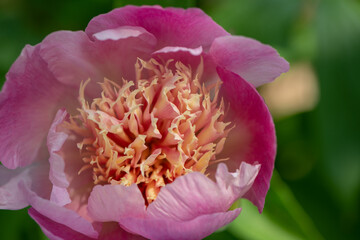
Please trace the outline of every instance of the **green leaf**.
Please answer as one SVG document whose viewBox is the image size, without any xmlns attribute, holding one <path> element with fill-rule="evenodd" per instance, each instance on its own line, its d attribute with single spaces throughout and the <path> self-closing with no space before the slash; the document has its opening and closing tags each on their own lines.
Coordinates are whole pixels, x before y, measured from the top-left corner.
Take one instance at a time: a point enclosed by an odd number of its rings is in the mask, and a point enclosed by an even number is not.
<svg viewBox="0 0 360 240">
<path fill-rule="evenodd" d="M 47 239 L 42 232 L 40 228 L 35 221 L 33 221 L 27 213 L 27 209 L 23 209 L 18 211 L 2 210 L 0 212 L 0 221 L 2 226 L 1 229 L 1 239 L 22 240 L 24 239 L 29 240 Z"/>
</svg>

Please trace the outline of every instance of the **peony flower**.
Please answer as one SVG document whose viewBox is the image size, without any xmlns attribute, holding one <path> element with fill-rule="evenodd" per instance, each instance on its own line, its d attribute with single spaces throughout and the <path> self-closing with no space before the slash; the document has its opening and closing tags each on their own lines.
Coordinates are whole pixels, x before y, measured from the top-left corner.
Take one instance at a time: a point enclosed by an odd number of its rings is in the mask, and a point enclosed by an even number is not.
<svg viewBox="0 0 360 240">
<path fill-rule="evenodd" d="M 230 35 L 199 9 L 187 9 L 127 6 L 93 18 L 84 32 L 59 31 L 51 34 L 36 46 L 26 46 L 8 72 L 0 97 L 0 132 L 1 172 L 0 205 L 1 209 L 19 209 L 29 206 L 29 214 L 39 224 L 45 235 L 52 239 L 201 239 L 234 220 L 240 213 L 240 209 L 228 210 L 239 197 L 248 199 L 262 211 L 274 165 L 276 142 L 273 121 L 265 104 L 255 87 L 273 80 L 288 69 L 288 63 L 271 47 L 249 38 Z"/>
</svg>

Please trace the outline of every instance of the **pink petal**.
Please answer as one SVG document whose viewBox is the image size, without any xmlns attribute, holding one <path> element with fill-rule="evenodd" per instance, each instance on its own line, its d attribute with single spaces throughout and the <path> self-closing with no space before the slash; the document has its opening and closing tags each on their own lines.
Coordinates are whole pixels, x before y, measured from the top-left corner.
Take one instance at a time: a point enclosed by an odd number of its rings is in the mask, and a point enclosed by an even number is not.
<svg viewBox="0 0 360 240">
<path fill-rule="evenodd" d="M 276 152 L 276 141 L 274 125 L 273 121 L 268 109 L 263 100 L 254 87 L 236 74 L 219 67 L 218 66 L 217 71 L 223 83 L 221 90 L 225 101 L 230 104 L 230 110 L 228 114 L 229 119 L 235 124 L 236 128 L 230 132 L 221 157 L 230 157 L 230 160 L 226 162 L 231 171 L 239 168 L 241 162 L 253 164 L 261 164 L 261 169 L 253 185 L 245 197 L 255 204 L 261 212 L 264 205 L 265 197 L 269 187 L 271 176 L 273 171 Z"/>
<path fill-rule="evenodd" d="M 66 163 L 61 153 L 61 150 L 65 142 L 68 138 L 68 134 L 62 131 L 57 130 L 58 126 L 65 120 L 68 115 L 65 110 L 59 110 L 57 113 L 49 131 L 47 140 L 48 150 L 50 154 L 49 160 L 50 166 L 49 174 L 49 178 L 53 184 L 50 201 L 55 203 L 60 206 L 63 206 L 67 204 L 71 203 L 70 196 L 67 189 L 70 185 L 69 178 L 77 177 L 76 173 L 77 167 L 71 171 L 71 173 L 66 175 L 66 168 L 77 166 L 77 164 L 71 164 L 71 166 L 66 166 Z M 70 163 L 75 163 L 76 159 L 71 159 Z M 81 162 L 80 155 L 78 161 Z M 72 174 L 76 174 L 72 176 Z M 69 174 L 70 176 L 68 179 Z"/>
<path fill-rule="evenodd" d="M 97 32 L 94 36 L 94 40 L 90 40 L 84 32 L 78 32 L 62 31 L 53 33 L 46 37 L 41 45 L 41 55 L 47 62 L 51 71 L 54 73 L 58 80 L 68 85 L 73 86 L 78 90 L 80 83 L 90 78 L 91 82 L 86 89 L 87 93 L 94 97 L 99 91 L 99 86 L 95 82 L 102 82 L 105 77 L 111 80 L 121 82 L 123 77 L 128 80 L 133 80 L 135 70 L 134 65 L 138 57 L 147 59 L 153 50 L 156 40 L 152 35 L 142 28 L 138 27 L 125 27 Z"/>
<path fill-rule="evenodd" d="M 240 209 L 236 209 L 232 211 L 223 212 L 201 215 L 193 219 L 186 221 L 177 221 L 170 219 L 154 219 L 150 218 L 146 219 L 136 218 L 126 218 L 122 219 L 122 226 L 143 236 L 150 239 L 157 239 L 178 240 L 182 239 L 187 240 L 195 239 L 194 240 L 202 239 L 215 231 L 220 228 L 228 224 L 234 220 L 240 213 Z"/>
<path fill-rule="evenodd" d="M 51 240 L 67 240 L 71 239 L 84 240 L 88 240 L 95 239 L 80 233 L 68 227 L 61 223 L 54 221 L 51 219 L 41 214 L 33 208 L 30 208 L 28 211 L 29 214 L 40 226 L 45 235 Z"/>
<path fill-rule="evenodd" d="M 244 79 L 257 87 L 265 83 L 272 81 L 282 73 L 289 71 L 289 65 L 287 61 L 281 57 L 279 55 L 276 50 L 253 39 L 237 36 L 226 36 L 215 39 L 210 49 L 210 54 L 218 65 L 223 67 L 239 75 Z"/>
<path fill-rule="evenodd" d="M 139 37 L 146 41 L 150 41 L 151 45 L 156 44 L 156 39 L 153 35 L 149 33 L 144 29 L 140 27 L 132 26 L 122 26 L 117 28 L 104 30 L 105 31 L 98 32 L 93 35 L 93 38 L 100 41 L 111 40 L 116 41 L 122 39 L 126 39 L 132 37 Z"/>
<path fill-rule="evenodd" d="M 67 204 L 71 203 L 71 200 L 68 192 L 66 188 L 59 187 L 55 185 L 54 184 L 51 192 L 50 201 L 55 203 L 56 204 L 60 206 L 64 206 Z"/>
<path fill-rule="evenodd" d="M 121 185 L 106 185 L 102 186 L 100 185 L 95 186 L 89 197 L 88 202 L 88 210 L 92 218 L 96 221 L 106 222 L 109 221 L 116 221 L 118 222 L 120 218 L 129 217 L 142 217 L 145 213 L 145 205 L 143 197 L 137 185 L 134 184 L 128 187 Z"/>
<path fill-rule="evenodd" d="M 202 54 L 203 50 L 201 46 L 196 48 L 177 47 L 175 47 L 167 46 L 154 52 L 153 54 L 166 53 L 175 53 L 180 51 L 183 52 L 187 52 L 194 56 L 198 56 Z"/>
<path fill-rule="evenodd" d="M 91 223 L 83 218 L 75 212 L 66 208 L 65 208 L 38 196 L 32 191 L 28 188 L 24 182 L 20 182 L 19 185 L 24 193 L 29 204 L 40 214 L 52 221 L 49 226 L 47 226 L 49 232 L 52 225 L 55 228 L 59 225 L 63 225 L 75 231 L 92 238 L 98 238 L 98 232 L 94 228 Z M 55 223 L 51 225 L 52 222 Z"/>
<path fill-rule="evenodd" d="M 48 178 L 48 167 L 45 165 L 41 165 L 37 164 L 24 168 L 19 168 L 15 170 L 11 170 L 4 167 L 5 166 L 0 166 L 0 209 L 8 209 L 15 210 L 23 208 L 29 205 L 26 196 L 22 190 L 19 186 L 19 182 L 23 182 L 39 195 L 43 197 L 48 197 L 50 192 L 51 187 Z"/>
<path fill-rule="evenodd" d="M 78 175 L 79 170 L 85 165 L 81 158 L 80 152 L 76 144 L 81 141 L 75 136 L 69 136 L 69 134 L 65 132 L 61 125 L 68 116 L 67 112 L 64 110 L 59 110 L 50 129 L 48 136 L 47 143 L 49 150 L 50 156 L 49 160 L 50 164 L 50 179 L 53 184 L 50 201 L 51 201 L 61 206 L 66 206 L 66 208 L 76 211 L 79 215 L 88 220 L 92 221 L 87 212 L 87 203 L 83 200 L 88 198 L 93 186 L 92 171 L 85 171 Z"/>
<path fill-rule="evenodd" d="M 138 235 L 135 235 L 125 231 L 125 230 L 121 228 L 117 222 L 106 222 L 102 224 L 102 229 L 100 234 L 99 239 L 104 240 L 120 240 L 118 239 L 125 240 L 144 240 L 146 239 Z"/>
<path fill-rule="evenodd" d="M 233 202 L 244 195 L 251 186 L 254 181 L 260 166 L 254 166 L 244 163 L 236 173 L 229 173 L 225 165 L 220 164 L 217 176 L 217 184 L 204 175 L 198 172 L 194 172 L 178 178 L 172 183 L 162 188 L 156 200 L 148 206 L 146 216 L 142 218 L 140 217 L 127 216 L 120 219 L 120 225 L 130 231 L 151 239 L 201 239 L 235 219 L 240 212 L 240 209 L 227 212 Z"/>
<path fill-rule="evenodd" d="M 106 14 L 100 15 L 92 19 L 86 28 L 86 32 L 90 37 L 95 33 L 108 29 L 113 29 L 122 26 L 140 26 L 155 36 L 158 41 L 157 50 L 166 46 L 178 46 L 191 48 L 195 48 L 201 46 L 207 50 L 210 46 L 212 42 L 216 37 L 228 35 L 228 33 L 221 27 L 215 23 L 212 19 L 199 9 L 192 8 L 188 9 L 168 8 L 164 9 L 158 6 L 152 7 L 144 6 L 146 7 L 127 6 L 125 7 L 116 9 Z"/>
<path fill-rule="evenodd" d="M 186 66 L 191 66 L 192 70 L 195 72 L 201 61 L 201 58 L 203 54 L 203 50 L 201 46 L 196 48 L 176 47 L 167 46 L 159 50 L 155 51 L 152 55 L 153 58 L 162 63 L 162 62 L 165 63 L 169 60 L 174 60 L 168 65 L 172 69 L 176 69 L 174 65 L 179 61 L 185 65 Z"/>
<path fill-rule="evenodd" d="M 51 34 L 46 37 L 41 44 L 41 49 L 40 53 L 42 58 L 46 61 L 50 70 L 59 81 L 63 83 L 74 87 L 77 91 L 81 82 L 91 78 L 94 82 L 103 80 L 103 76 L 92 60 L 96 57 L 94 43 L 90 41 L 85 33 L 81 31 L 76 32 L 64 31 L 59 31 Z M 95 91 L 91 87 L 95 88 L 95 84 L 90 86 L 86 89 L 89 91 L 89 89 Z"/>
<path fill-rule="evenodd" d="M 253 184 L 259 172 L 261 165 L 251 165 L 242 161 L 240 167 L 236 172 L 232 173 L 228 172 L 228 168 L 224 163 L 220 163 L 217 168 L 216 176 L 216 180 L 219 187 L 222 191 L 224 195 L 228 196 L 231 200 L 233 202 L 246 194 Z"/>
<path fill-rule="evenodd" d="M 47 142 L 48 150 L 50 154 L 49 162 L 50 164 L 50 168 L 49 177 L 52 183 L 57 186 L 65 188 L 69 186 L 69 183 L 64 171 L 65 171 L 65 163 L 62 157 L 59 152 L 64 144 L 68 137 L 67 133 L 60 131 L 59 133 L 57 130 L 58 125 L 62 123 L 67 116 L 67 112 L 64 110 L 59 110 L 57 113 L 48 133 Z"/>
<path fill-rule="evenodd" d="M 194 172 L 178 178 L 172 183 L 167 185 L 161 189 L 159 194 L 156 200 L 147 207 L 147 212 L 150 217 L 159 219 L 179 221 L 189 221 L 201 215 L 227 211 L 233 202 L 225 196 L 223 196 L 222 191 L 217 184 L 204 175 L 198 172 Z"/>
<path fill-rule="evenodd" d="M 0 204 L 0 209 L 10 209 L 12 210 L 21 209 L 28 206 L 27 200 L 23 194 L 18 188 L 18 184 L 21 180 L 30 181 L 29 173 L 29 169 L 20 169 L 12 170 L 8 169 L 3 166 L 0 166 Z"/>
<path fill-rule="evenodd" d="M 122 78 L 129 80 L 135 80 L 135 68 L 134 66 L 138 58 L 145 60 L 149 59 L 151 54 L 155 49 L 157 41 L 153 35 L 144 29 L 140 27 L 126 26 L 118 27 L 118 28 L 95 33 L 94 36 L 95 42 L 94 42 L 97 52 L 97 62 L 96 66 L 102 70 L 104 76 L 109 79 L 115 81 L 122 82 Z M 117 39 L 119 40 L 111 40 L 111 38 Z M 116 37 L 114 32 L 112 31 L 116 31 Z"/>
<path fill-rule="evenodd" d="M 66 88 L 57 81 L 47 67 L 47 65 L 39 55 L 39 46 L 33 47 L 28 45 L 23 50 L 21 54 L 9 71 L 7 75 L 7 79 L 0 94 L 0 152 L 2 153 L 1 162 L 8 168 L 14 169 L 15 168 L 28 165 L 35 161 L 44 159 L 47 154 L 44 142 L 47 133 L 56 110 L 72 97 L 66 92 Z M 65 93 L 68 98 L 64 98 Z"/>
<path fill-rule="evenodd" d="M 143 197 L 136 185 L 131 185 L 129 188 L 121 185 L 112 185 L 96 186 L 91 193 L 88 203 L 88 210 L 93 219 L 103 222 L 110 221 L 117 221 L 123 228 L 132 233 L 139 234 L 147 238 L 154 239 L 200 239 L 212 233 L 212 232 L 234 220 L 240 212 L 240 209 L 228 212 L 227 211 L 236 199 L 242 196 L 251 186 L 258 172 L 260 166 L 253 166 L 244 163 L 237 173 L 229 173 L 223 165 L 217 176 L 218 183 L 214 182 L 204 175 L 198 172 L 190 173 L 184 176 L 178 178 L 172 183 L 167 185 L 161 189 L 157 199 L 148 206 L 146 210 Z"/>
<path fill-rule="evenodd" d="M 190 66 L 193 76 L 195 76 L 198 70 L 202 69 L 202 77 L 198 80 L 205 82 L 215 82 L 218 80 L 218 76 L 216 72 L 216 65 L 210 55 L 204 52 L 202 47 L 193 48 L 181 47 L 176 46 L 176 47 L 167 46 L 163 48 L 156 51 L 152 53 L 152 57 L 161 63 L 165 63 L 169 60 L 174 60 L 167 66 L 171 69 L 175 70 L 175 64 L 179 61 L 185 65 L 186 67 Z"/>
</svg>

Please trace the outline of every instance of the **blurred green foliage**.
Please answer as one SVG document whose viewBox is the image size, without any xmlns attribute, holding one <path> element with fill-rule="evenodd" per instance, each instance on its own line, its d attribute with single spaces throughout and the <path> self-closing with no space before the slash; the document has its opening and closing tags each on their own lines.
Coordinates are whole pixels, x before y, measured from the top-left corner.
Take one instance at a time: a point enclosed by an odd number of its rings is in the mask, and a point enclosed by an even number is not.
<svg viewBox="0 0 360 240">
<path fill-rule="evenodd" d="M 57 1 L 35 0 L 0 0 L 0 76 L 1 82 L 5 80 L 5 75 L 25 44 L 37 44 L 49 33 L 59 30 L 83 30 L 90 19 L 97 15 L 128 4 L 141 5 L 155 5 L 182 7 L 200 7 L 216 21 L 232 34 L 248 36 L 275 47 L 293 65 L 299 62 L 309 62 L 313 66 L 320 88 L 320 101 L 313 110 L 299 113 L 275 119 L 278 141 L 278 153 L 274 175 L 263 214 L 259 215 L 254 206 L 245 201 L 238 202 L 243 209 L 240 217 L 227 227 L 211 235 L 206 239 L 360 239 L 359 211 L 360 193 L 360 22 L 360 2 L 353 0 L 224 0 L 220 1 L 214 0 L 147 0 L 143 1 L 131 0 L 69 0 Z M 28 217 L 26 209 L 17 212 L 7 211 L 0 211 L 1 231 L 1 239 L 46 239 L 37 225 Z"/>
</svg>

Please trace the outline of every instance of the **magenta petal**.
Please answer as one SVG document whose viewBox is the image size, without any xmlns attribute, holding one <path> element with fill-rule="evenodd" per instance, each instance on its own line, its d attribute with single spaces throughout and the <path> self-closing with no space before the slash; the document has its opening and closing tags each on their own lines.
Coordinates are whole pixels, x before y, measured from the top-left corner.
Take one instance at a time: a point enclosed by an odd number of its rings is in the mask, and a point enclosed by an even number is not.
<svg viewBox="0 0 360 240">
<path fill-rule="evenodd" d="M 116 9 L 106 14 L 100 15 L 92 19 L 86 28 L 86 32 L 90 37 L 95 33 L 108 29 L 113 29 L 122 26 L 138 26 L 143 28 L 154 35 L 158 41 L 158 45 L 157 49 L 167 46 L 179 46 L 193 48 L 201 46 L 207 50 L 210 46 L 212 42 L 216 37 L 228 35 L 228 33 L 201 10 L 192 8 L 184 10 L 184 9 L 155 7 L 145 7 L 127 6 L 122 8 Z"/>
<path fill-rule="evenodd" d="M 256 87 L 268 82 L 272 81 L 282 73 L 289 71 L 289 65 L 287 61 L 281 57 L 279 55 L 276 50 L 253 39 L 239 36 L 226 36 L 215 39 L 210 49 L 210 53 L 217 64 L 239 75 L 244 79 Z"/>
<path fill-rule="evenodd" d="M 96 238 L 91 238 L 85 235 L 75 231 L 72 229 L 62 224 L 63 223 L 56 222 L 48 218 L 41 214 L 33 208 L 30 208 L 28 211 L 29 214 L 40 226 L 45 235 L 51 240 L 67 240 L 71 239 L 82 240 L 89 240 L 94 239 Z"/>
<path fill-rule="evenodd" d="M 215 213 L 203 215 L 197 217 L 188 221 L 177 221 L 170 219 L 155 219 L 151 218 L 147 219 L 133 218 L 128 218 L 122 219 L 122 226 L 135 232 L 147 238 L 152 239 L 157 239 L 178 240 L 182 239 L 187 240 L 195 240 L 202 239 L 215 231 L 220 228 L 228 224 L 234 220 L 240 213 L 240 209 L 236 209 L 232 211 Z"/>
<path fill-rule="evenodd" d="M 58 224 L 63 225 L 75 231 L 87 236 L 94 238 L 98 238 L 98 232 L 94 228 L 91 223 L 83 218 L 75 212 L 49 201 L 38 196 L 32 191 L 28 187 L 24 182 L 20 182 L 19 186 L 22 190 L 26 196 L 28 202 L 37 212 L 53 222 Z"/>
<path fill-rule="evenodd" d="M 225 101 L 229 103 L 230 107 L 229 117 L 236 124 L 236 129 L 230 132 L 228 139 L 229 144 L 226 145 L 223 151 L 224 156 L 230 157 L 231 161 L 226 162 L 231 171 L 239 168 L 241 162 L 246 162 L 252 164 L 260 164 L 261 168 L 257 177 L 251 189 L 244 196 L 255 204 L 261 213 L 263 208 L 266 194 L 269 188 L 271 178 L 273 169 L 276 152 L 276 140 L 274 124 L 268 109 L 263 100 L 254 87 L 236 74 L 219 67 L 218 66 L 217 71 L 223 83 L 221 90 Z"/>
<path fill-rule="evenodd" d="M 142 217 L 145 213 L 145 205 L 143 197 L 137 186 L 134 184 L 128 187 L 121 185 L 106 185 L 102 186 L 98 185 L 94 187 L 93 191 L 92 191 L 88 200 L 88 211 L 91 217 L 96 221 L 106 222 L 111 221 L 119 221 L 120 218 L 127 217 Z"/>
<path fill-rule="evenodd" d="M 2 155 L 1 160 L 6 167 L 13 169 L 17 167 L 25 166 L 35 161 L 44 159 L 47 153 L 46 151 L 44 141 L 56 110 L 63 101 L 63 97 L 66 89 L 54 77 L 48 69 L 47 65 L 39 55 L 39 46 L 34 47 L 26 46 L 17 60 L 12 66 L 7 75 L 7 79 L 0 94 L 0 151 Z"/>
</svg>

